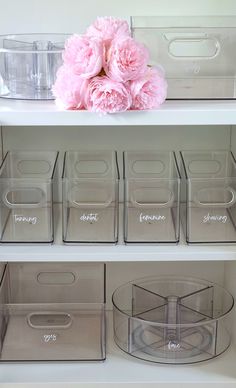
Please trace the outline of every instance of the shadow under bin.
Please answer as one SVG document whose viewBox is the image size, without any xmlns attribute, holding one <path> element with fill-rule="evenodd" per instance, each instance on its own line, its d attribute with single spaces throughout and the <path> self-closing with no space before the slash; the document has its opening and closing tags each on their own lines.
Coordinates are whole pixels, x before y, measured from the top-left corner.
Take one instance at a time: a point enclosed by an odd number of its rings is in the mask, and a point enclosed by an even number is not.
<svg viewBox="0 0 236 388">
<path fill-rule="evenodd" d="M 181 151 L 181 170 L 182 180 L 181 217 L 186 235 L 186 239 L 188 243 L 236 243 L 236 163 L 233 154 L 227 151 L 220 151 Z"/>
<path fill-rule="evenodd" d="M 118 240 L 118 214 L 119 176 L 116 151 L 69 151 L 65 153 L 63 175 L 63 241 L 66 243 L 116 243 Z"/>
<path fill-rule="evenodd" d="M 126 151 L 124 156 L 125 203 L 124 216 L 125 240 L 126 243 L 171 243 L 175 243 L 179 241 L 179 208 L 180 186 L 180 178 L 174 152 L 166 151 Z"/>
<path fill-rule="evenodd" d="M 54 237 L 53 226 L 53 186 L 56 168 L 57 164 L 58 152 L 54 151 L 8 151 L 1 166 L 0 173 L 0 203 L 1 207 L 0 216 L 0 221 L 1 243 L 48 243 L 53 242 Z"/>
</svg>

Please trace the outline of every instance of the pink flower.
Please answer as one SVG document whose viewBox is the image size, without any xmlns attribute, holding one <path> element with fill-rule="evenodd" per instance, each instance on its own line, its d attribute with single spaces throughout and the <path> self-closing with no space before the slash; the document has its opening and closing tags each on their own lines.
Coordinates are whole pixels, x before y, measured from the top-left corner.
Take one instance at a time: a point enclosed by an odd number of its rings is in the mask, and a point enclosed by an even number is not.
<svg viewBox="0 0 236 388">
<path fill-rule="evenodd" d="M 98 17 L 92 25 L 88 27 L 86 33 L 88 36 L 92 36 L 100 38 L 104 41 L 105 45 L 116 37 L 125 36 L 130 36 L 130 32 L 128 23 L 122 19 L 110 17 Z"/>
<path fill-rule="evenodd" d="M 82 109 L 84 106 L 83 96 L 86 88 L 87 81 L 78 76 L 73 74 L 68 66 L 62 65 L 57 72 L 57 76 L 55 84 L 53 86 L 53 93 L 56 98 L 56 102 L 58 106 L 64 109 Z"/>
<path fill-rule="evenodd" d="M 165 101 L 167 94 L 167 83 L 164 77 L 164 75 L 159 69 L 155 68 L 148 68 L 148 69 L 144 77 L 130 82 L 130 88 L 132 99 L 132 109 L 142 110 L 147 109 L 152 109 L 157 108 Z"/>
<path fill-rule="evenodd" d="M 126 87 L 121 83 L 114 81 L 105 76 L 100 77 L 96 77 L 89 81 L 89 83 L 85 97 L 85 107 L 89 110 L 97 112 L 104 112 L 112 113 L 120 111 L 125 111 L 130 108 L 132 100 L 131 99 L 130 93 Z"/>
<path fill-rule="evenodd" d="M 94 37 L 90 37 L 83 35 L 82 36 L 74 34 L 67 40 L 63 54 L 64 63 L 68 66 L 70 66 L 72 71 L 77 75 L 79 75 L 83 78 L 89 79 L 90 78 L 97 75 L 101 71 L 103 62 L 103 45 L 102 40 L 98 39 Z"/>
<path fill-rule="evenodd" d="M 107 51 L 104 66 L 107 75 L 113 80 L 121 82 L 125 82 L 130 80 L 134 80 L 141 77 L 145 74 L 147 65 L 149 58 L 149 54 L 147 48 L 130 37 L 123 37 L 114 40 Z"/>
</svg>

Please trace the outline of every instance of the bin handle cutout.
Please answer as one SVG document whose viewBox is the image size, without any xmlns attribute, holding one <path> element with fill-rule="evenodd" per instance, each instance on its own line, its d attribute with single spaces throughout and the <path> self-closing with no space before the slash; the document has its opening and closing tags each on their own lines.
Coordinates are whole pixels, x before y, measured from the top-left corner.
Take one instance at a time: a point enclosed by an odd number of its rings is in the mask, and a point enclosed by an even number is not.
<svg viewBox="0 0 236 388">
<path fill-rule="evenodd" d="M 71 315 L 67 313 L 50 311 L 47 311 L 43 312 L 33 312 L 27 315 L 27 322 L 30 327 L 34 329 L 50 329 L 54 328 L 59 329 L 66 329 L 70 327 L 72 323 L 72 317 Z"/>
<path fill-rule="evenodd" d="M 219 207 L 226 208 L 230 207 L 235 204 L 236 200 L 236 194 L 235 190 L 230 187 L 224 189 L 215 187 L 216 188 L 204 188 L 199 190 L 195 195 L 193 199 L 194 202 L 200 207 Z M 199 193 L 209 192 L 212 191 L 215 193 L 218 189 L 219 190 L 226 192 L 228 191 L 231 195 L 231 199 L 227 202 L 202 202 L 202 201 L 198 199 Z"/>
<path fill-rule="evenodd" d="M 3 194 L 2 199 L 4 203 L 8 208 L 13 208 L 11 209 L 18 208 L 40 208 L 45 202 L 45 192 L 40 188 L 17 187 L 14 187 L 10 189 L 9 188 L 4 191 Z M 39 192 L 40 196 L 40 200 L 38 202 L 34 203 L 16 203 L 12 202 L 8 199 L 8 195 L 11 193 L 18 192 L 25 192 Z"/>
<path fill-rule="evenodd" d="M 91 202 L 87 201 L 81 201 L 81 202 L 74 199 L 73 200 L 73 196 L 74 192 L 78 191 L 78 189 L 79 188 L 75 187 L 71 189 L 68 194 L 68 201 L 76 207 L 81 208 L 81 207 L 88 208 L 88 207 L 95 208 L 103 208 L 107 207 L 111 204 L 112 200 L 111 196 L 110 198 L 109 198 L 105 201 L 98 202 L 92 201 Z"/>
<path fill-rule="evenodd" d="M 212 37 L 176 37 L 169 41 L 168 48 L 168 52 L 170 56 L 176 59 L 203 59 L 203 60 L 216 58 L 220 51 L 220 43 L 216 38 Z"/>
<path fill-rule="evenodd" d="M 169 190 L 170 189 L 165 189 L 168 194 L 169 192 L 169 200 L 165 202 L 153 202 L 137 201 L 135 198 L 135 193 L 137 193 L 137 191 L 141 191 L 141 192 L 146 189 L 139 189 L 134 191 L 133 191 L 131 195 L 131 202 L 137 207 L 145 207 L 149 208 L 158 207 L 163 207 L 161 208 L 169 207 L 173 204 L 174 200 L 174 195 L 173 191 Z M 153 189 L 152 187 L 151 189 Z M 158 191 L 158 188 L 157 189 Z"/>
</svg>

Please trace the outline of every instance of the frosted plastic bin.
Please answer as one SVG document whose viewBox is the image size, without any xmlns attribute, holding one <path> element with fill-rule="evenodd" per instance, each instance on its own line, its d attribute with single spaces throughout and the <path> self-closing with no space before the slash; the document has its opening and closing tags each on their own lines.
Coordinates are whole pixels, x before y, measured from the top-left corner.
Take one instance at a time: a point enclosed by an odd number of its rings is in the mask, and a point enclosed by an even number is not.
<svg viewBox="0 0 236 388">
<path fill-rule="evenodd" d="M 55 81 L 58 68 L 62 65 L 62 52 L 64 48 L 65 41 L 69 35 L 61 34 L 19 34 L 15 35 L 4 35 L 0 36 L 0 78 L 2 78 L 2 84 L 0 81 L 0 96 L 5 98 L 39 100 L 49 100 L 54 98 L 52 94 L 52 87 Z"/>
<path fill-rule="evenodd" d="M 126 243 L 158 243 L 179 242 L 179 211 L 180 189 L 180 176 L 177 168 L 175 153 L 168 151 L 126 151 L 124 155 L 125 204 L 124 212 L 125 240 Z"/>
<path fill-rule="evenodd" d="M 181 152 L 181 161 L 182 165 L 181 170 L 182 180 L 181 217 L 188 243 L 236 243 L 236 162 L 231 152 L 225 151 L 215 151 L 185 151 Z"/>
<path fill-rule="evenodd" d="M 104 310 L 105 266 L 101 263 L 30 263 L 11 263 L 7 265 L 0 289 L 1 308 L 0 315 L 1 346 L 0 353 L 0 361 L 99 361 L 105 359 L 105 314 Z"/>
<path fill-rule="evenodd" d="M 53 185 L 57 162 L 58 153 L 53 151 L 9 151 L 6 155 L 1 166 L 0 171 L 0 230 L 2 243 L 46 243 L 53 242 L 54 235 L 53 230 Z"/>
<path fill-rule="evenodd" d="M 65 153 L 63 179 L 63 240 L 67 243 L 116 243 L 118 239 L 118 192 L 119 176 L 116 152 L 110 151 L 69 151 Z"/>
<path fill-rule="evenodd" d="M 211 359 L 222 353 L 229 347 L 231 339 L 231 324 L 230 313 L 234 304 L 233 297 L 225 289 L 218 285 L 204 280 L 188 278 L 169 277 L 160 277 L 135 280 L 120 287 L 113 293 L 114 331 L 114 339 L 117 345 L 124 351 L 134 357 L 149 361 L 170 364 L 183 364 L 194 363 Z"/>
<path fill-rule="evenodd" d="M 168 99 L 232 99 L 236 98 L 236 90 L 235 86 L 236 74 L 236 53 L 234 49 L 236 42 L 236 17 L 205 17 L 201 16 L 197 17 L 188 16 L 184 17 L 179 17 L 135 16 L 131 18 L 132 32 L 135 38 L 143 43 L 149 48 L 151 57 L 151 65 L 160 64 L 164 67 L 168 83 Z"/>
</svg>

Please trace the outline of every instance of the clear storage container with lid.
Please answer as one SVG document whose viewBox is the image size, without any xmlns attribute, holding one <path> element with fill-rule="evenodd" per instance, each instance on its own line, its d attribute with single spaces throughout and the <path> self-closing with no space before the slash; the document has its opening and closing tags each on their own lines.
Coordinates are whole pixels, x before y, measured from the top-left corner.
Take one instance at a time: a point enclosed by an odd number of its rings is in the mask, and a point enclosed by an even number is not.
<svg viewBox="0 0 236 388">
<path fill-rule="evenodd" d="M 63 240 L 68 243 L 116 243 L 118 240 L 118 203 L 119 175 L 116 152 L 112 151 L 69 151 L 65 153 L 63 176 Z"/>
<path fill-rule="evenodd" d="M 182 196 L 181 201 L 181 217 L 188 243 L 236 243 L 236 163 L 232 152 L 215 150 L 207 151 L 196 151 L 181 151 Z"/>
<path fill-rule="evenodd" d="M 173 276 L 162 276 L 135 280 L 120 287 L 113 293 L 114 333 L 114 338 L 117 345 L 124 351 L 132 356 L 148 361 L 170 364 L 183 364 L 194 363 L 211 359 L 219 355 L 229 347 L 231 339 L 231 324 L 230 313 L 234 304 L 233 296 L 219 285 L 204 280 L 189 278 L 180 278 Z"/>
<path fill-rule="evenodd" d="M 42 100 L 49 100 L 54 98 L 52 92 L 52 87 L 55 82 L 57 70 L 62 64 L 62 52 L 64 48 L 65 40 L 70 36 L 65 34 L 18 34 L 14 35 L 4 35 L 0 36 L 0 97 L 19 99 Z"/>
<path fill-rule="evenodd" d="M 2 243 L 41 243 L 52 242 L 54 238 L 53 227 L 53 193 L 54 195 L 53 185 L 56 171 L 58 152 L 54 151 L 9 151 L 6 155 L 0 169 L 0 237 Z"/>
<path fill-rule="evenodd" d="M 127 243 L 148 242 L 152 243 L 179 242 L 179 211 L 180 189 L 180 177 L 174 152 L 168 151 L 128 151 L 124 153 L 124 169 L 125 191 L 125 207 L 124 211 L 125 241 Z"/>
<path fill-rule="evenodd" d="M 0 287 L 0 299 L 1 303 L 0 320 L 1 345 L 0 350 L 0 361 L 96 361 L 105 360 L 105 266 L 101 263 L 8 263 Z"/>
<path fill-rule="evenodd" d="M 160 64 L 164 67 L 168 83 L 168 98 L 173 99 L 232 99 L 236 98 L 236 90 L 235 86 L 236 74 L 236 53 L 235 49 L 236 43 L 236 17 L 198 16 L 165 17 L 149 16 L 135 16 L 131 18 L 132 33 L 135 38 L 146 45 L 150 51 L 152 65 Z"/>
</svg>

